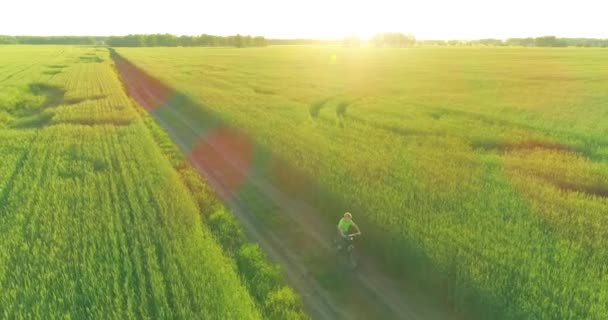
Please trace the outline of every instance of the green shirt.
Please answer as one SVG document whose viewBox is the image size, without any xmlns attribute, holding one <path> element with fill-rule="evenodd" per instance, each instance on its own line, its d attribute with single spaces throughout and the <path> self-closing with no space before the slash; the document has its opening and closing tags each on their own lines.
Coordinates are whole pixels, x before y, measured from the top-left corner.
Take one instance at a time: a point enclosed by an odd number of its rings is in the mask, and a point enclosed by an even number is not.
<svg viewBox="0 0 608 320">
<path fill-rule="evenodd" d="M 338 224 L 338 229 L 344 233 L 347 233 L 350 228 L 354 222 L 352 219 L 347 221 L 343 218 L 342 217 Z"/>
</svg>

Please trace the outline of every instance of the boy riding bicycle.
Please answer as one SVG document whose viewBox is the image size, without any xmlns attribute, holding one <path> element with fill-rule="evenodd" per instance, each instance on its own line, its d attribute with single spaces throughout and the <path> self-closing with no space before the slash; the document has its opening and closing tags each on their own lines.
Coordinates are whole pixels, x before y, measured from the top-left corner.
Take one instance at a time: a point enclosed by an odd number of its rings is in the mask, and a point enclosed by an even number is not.
<svg viewBox="0 0 608 320">
<path fill-rule="evenodd" d="M 352 213 L 346 212 L 339 222 L 337 226 L 338 234 L 339 238 L 338 245 L 338 249 L 342 249 L 341 248 L 346 246 L 351 237 L 361 235 L 361 232 L 359 228 L 356 224 L 352 219 Z M 348 233 L 351 227 L 355 228 L 357 232 L 350 234 Z"/>
</svg>

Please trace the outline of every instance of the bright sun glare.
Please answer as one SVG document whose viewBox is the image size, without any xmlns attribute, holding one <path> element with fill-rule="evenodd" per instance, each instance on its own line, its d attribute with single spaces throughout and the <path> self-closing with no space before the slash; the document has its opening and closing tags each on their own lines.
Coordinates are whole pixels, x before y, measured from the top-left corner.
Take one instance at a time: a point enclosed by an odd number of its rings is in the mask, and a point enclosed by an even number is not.
<svg viewBox="0 0 608 320">
<path fill-rule="evenodd" d="M 455 1 L 440 0 L 408 1 L 377 0 L 373 1 L 318 0 L 300 1 L 267 0 L 257 1 L 240 1 L 232 0 L 208 2 L 189 0 L 136 1 L 106 0 L 103 5 L 93 8 L 73 0 L 37 1 L 26 0 L 4 2 L 2 10 L 4 14 L 0 22 L 0 34 L 21 35 L 122 35 L 133 33 L 167 33 L 193 35 L 204 33 L 219 35 L 247 34 L 265 36 L 271 38 L 339 38 L 351 35 L 367 38 L 378 32 L 410 32 L 420 39 L 474 39 L 490 37 L 498 38 L 552 35 L 567 37 L 608 37 L 608 30 L 605 26 L 603 14 L 607 8 L 603 1 L 581 0 L 576 2 L 560 0 L 526 1 L 522 0 L 504 1 L 471 0 Z"/>
</svg>

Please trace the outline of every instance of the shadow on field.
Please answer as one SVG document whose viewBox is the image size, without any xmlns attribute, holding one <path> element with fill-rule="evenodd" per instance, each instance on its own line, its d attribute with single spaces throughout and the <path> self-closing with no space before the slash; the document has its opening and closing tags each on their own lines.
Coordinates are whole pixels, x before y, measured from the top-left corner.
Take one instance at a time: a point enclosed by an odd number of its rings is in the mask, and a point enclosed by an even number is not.
<svg viewBox="0 0 608 320">
<path fill-rule="evenodd" d="M 47 65 L 48 70 L 47 70 L 42 73 L 46 75 L 50 75 L 53 77 L 58 74 L 64 73 L 62 72 L 63 68 L 68 67 L 65 65 Z"/>
<path fill-rule="evenodd" d="M 44 71 L 43 74 L 50 75 L 56 75 L 62 73 L 62 71 L 58 70 L 47 70 L 49 71 Z"/>
<path fill-rule="evenodd" d="M 454 318 L 441 304 L 408 286 L 401 286 L 398 281 L 407 278 L 408 283 L 425 284 L 435 288 L 445 288 L 444 279 L 433 269 L 425 255 L 416 248 L 395 240 L 388 236 L 387 229 L 378 227 L 362 215 L 357 215 L 356 221 L 363 227 L 364 237 L 358 242 L 361 264 L 356 273 L 348 270 L 333 250 L 331 242 L 335 234 L 337 222 L 344 211 L 363 212 L 361 208 L 354 207 L 337 194 L 317 183 L 314 179 L 255 142 L 241 131 L 227 124 L 220 115 L 167 86 L 116 53 L 113 49 L 109 49 L 118 73 L 129 95 L 152 115 L 171 137 L 193 167 L 199 170 L 216 193 L 238 218 L 251 238 L 259 243 L 272 260 L 281 264 L 290 284 L 302 295 L 307 310 L 313 319 L 437 319 Z M 325 100 L 310 110 L 312 118 L 316 117 Z M 336 112 L 346 114 L 347 103 Z M 441 295 L 445 293 L 441 290 L 433 293 Z"/>
<path fill-rule="evenodd" d="M 95 101 L 103 99 L 107 97 L 106 95 L 97 95 L 84 98 L 75 98 L 65 99 L 66 90 L 60 87 L 38 82 L 36 83 L 31 83 L 28 87 L 29 98 L 25 97 L 16 103 L 15 106 L 8 111 L 15 119 L 9 126 L 14 129 L 24 129 L 41 128 L 53 124 L 65 123 L 69 124 L 92 125 L 112 124 L 113 125 L 124 125 L 128 124 L 123 121 L 98 119 L 92 116 L 89 118 L 73 120 L 66 120 L 59 122 L 53 122 L 54 112 L 50 109 L 62 106 L 71 106 L 79 104 L 86 101 Z"/>
<path fill-rule="evenodd" d="M 90 154 L 85 153 L 82 149 L 78 148 L 76 144 L 72 144 L 62 154 L 63 162 L 58 171 L 58 176 L 65 179 L 82 179 L 89 173 L 93 172 L 97 173 L 105 171 L 109 166 L 109 160 L 102 157 L 96 157 Z"/>
<path fill-rule="evenodd" d="M 337 118 L 342 119 L 346 116 L 347 110 L 350 105 L 350 101 L 344 100 L 334 97 L 329 97 L 317 101 L 313 103 L 309 106 L 309 114 L 312 119 L 315 120 L 319 117 L 319 114 L 322 109 L 326 108 L 331 105 L 335 105 L 335 114 Z"/>
<path fill-rule="evenodd" d="M 314 119 L 318 118 L 319 114 L 320 111 L 329 100 L 329 98 L 326 98 L 313 103 L 309 108 L 309 112 L 310 116 Z"/>
<path fill-rule="evenodd" d="M 545 182 L 551 185 L 560 190 L 568 192 L 575 192 L 588 195 L 589 196 L 595 196 L 599 197 L 608 198 L 608 185 L 597 184 L 593 185 L 584 185 L 575 181 L 559 180 L 552 176 L 528 173 L 528 175 L 537 179 Z"/>
<path fill-rule="evenodd" d="M 45 102 L 40 106 L 43 109 L 56 106 L 62 103 L 64 99 L 65 94 L 65 90 L 63 88 L 43 83 L 33 83 L 29 85 L 29 90 L 33 95 L 40 96 L 45 96 L 46 98 Z"/>
<path fill-rule="evenodd" d="M 95 96 L 91 96 L 84 98 L 76 98 L 64 99 L 62 103 L 62 105 L 73 105 L 81 103 L 87 101 L 95 101 L 104 99 L 108 96 L 106 95 L 93 95 Z"/>
<path fill-rule="evenodd" d="M 43 127 L 49 123 L 53 117 L 53 113 L 46 111 L 46 109 L 58 106 L 64 101 L 65 90 L 60 87 L 49 85 L 45 83 L 33 83 L 28 86 L 29 93 L 34 97 L 40 97 L 43 99 L 23 99 L 22 101 L 18 101 L 10 113 L 17 119 L 11 125 L 12 128 L 20 129 L 37 128 Z"/>
<path fill-rule="evenodd" d="M 95 55 L 91 56 L 90 55 L 87 55 L 79 57 L 80 62 L 83 63 L 101 63 L 105 61 L 105 60 Z"/>
</svg>

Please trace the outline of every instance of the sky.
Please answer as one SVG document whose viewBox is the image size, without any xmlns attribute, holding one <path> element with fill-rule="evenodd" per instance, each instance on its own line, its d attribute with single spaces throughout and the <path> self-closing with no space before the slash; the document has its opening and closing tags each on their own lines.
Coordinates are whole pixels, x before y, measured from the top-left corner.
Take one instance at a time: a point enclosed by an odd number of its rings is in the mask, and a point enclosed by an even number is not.
<svg viewBox="0 0 608 320">
<path fill-rule="evenodd" d="M 468 39 L 521 37 L 551 35 L 562 37 L 583 37 L 608 38 L 608 20 L 604 15 L 608 10 L 608 1 L 596 0 L 450 0 L 399 1 L 381 0 L 366 1 L 350 0 L 264 0 L 256 1 L 218 0 L 214 1 L 196 0 L 95 0 L 23 0 L 17 1 L 5 0 L 0 6 L 0 34 L 11 35 L 123 35 L 137 33 L 169 33 L 179 35 L 196 35 L 204 33 L 218 35 L 248 34 L 270 38 L 340 38 L 356 34 L 365 39 L 378 32 L 395 32 L 412 33 L 418 39 Z"/>
</svg>

